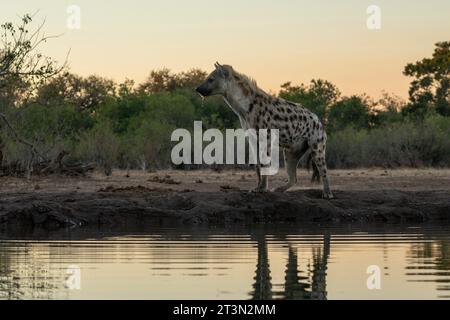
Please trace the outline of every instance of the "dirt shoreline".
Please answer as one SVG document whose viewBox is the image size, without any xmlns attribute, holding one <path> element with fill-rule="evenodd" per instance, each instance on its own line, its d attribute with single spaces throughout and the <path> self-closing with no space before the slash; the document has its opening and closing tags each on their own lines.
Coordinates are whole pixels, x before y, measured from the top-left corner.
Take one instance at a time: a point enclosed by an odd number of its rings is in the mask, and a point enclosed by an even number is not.
<svg viewBox="0 0 450 320">
<path fill-rule="evenodd" d="M 331 175 L 336 198 L 331 201 L 321 199 L 320 186 L 309 183 L 309 173 L 301 172 L 299 186 L 286 193 L 253 194 L 246 191 L 254 185 L 254 178 L 251 171 L 196 171 L 192 172 L 168 171 L 149 174 L 138 172 L 115 172 L 113 177 L 94 176 L 83 178 L 47 177 L 28 181 L 23 179 L 5 178 L 0 179 L 0 229 L 27 227 L 42 229 L 77 228 L 84 226 L 95 226 L 124 228 L 135 225 L 157 226 L 167 223 L 173 225 L 231 226 L 263 224 L 292 224 L 315 223 L 319 224 L 340 223 L 397 223 L 450 222 L 450 170 L 398 170 L 388 171 L 380 170 L 364 170 L 332 171 Z M 272 179 L 272 186 L 281 184 L 286 177 L 281 173 Z"/>
<path fill-rule="evenodd" d="M 450 220 L 450 197 L 446 191 L 406 192 L 391 190 L 374 192 L 362 191 L 336 191 L 336 199 L 329 201 L 321 199 L 319 190 L 284 193 L 250 194 L 246 192 L 213 192 L 209 193 L 191 192 L 182 193 L 178 192 L 123 192 L 73 193 L 3 194 L 0 203 L 0 226 L 5 227 L 29 226 L 47 229 L 88 226 L 123 226 L 141 224 L 156 225 L 164 223 L 190 225 L 208 225 L 227 226 L 235 224 L 262 224 L 266 223 L 289 224 L 309 222 L 320 223 L 379 222 L 393 223 L 404 222 L 433 222 Z"/>
</svg>

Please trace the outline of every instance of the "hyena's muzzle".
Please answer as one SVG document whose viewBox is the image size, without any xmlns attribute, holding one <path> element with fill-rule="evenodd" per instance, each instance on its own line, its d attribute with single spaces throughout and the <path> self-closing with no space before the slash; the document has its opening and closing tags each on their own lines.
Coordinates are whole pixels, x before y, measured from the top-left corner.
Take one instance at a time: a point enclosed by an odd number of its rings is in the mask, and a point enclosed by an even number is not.
<svg viewBox="0 0 450 320">
<path fill-rule="evenodd" d="M 204 97 L 210 96 L 212 92 L 212 89 L 208 87 L 208 85 L 207 83 L 203 83 L 203 84 L 196 88 L 196 92 L 197 92 Z"/>
</svg>

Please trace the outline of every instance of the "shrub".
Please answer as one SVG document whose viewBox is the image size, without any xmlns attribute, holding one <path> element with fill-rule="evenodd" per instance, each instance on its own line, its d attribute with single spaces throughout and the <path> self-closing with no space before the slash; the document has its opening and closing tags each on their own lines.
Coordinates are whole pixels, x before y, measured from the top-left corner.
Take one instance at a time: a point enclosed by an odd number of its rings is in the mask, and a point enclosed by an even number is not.
<svg viewBox="0 0 450 320">
<path fill-rule="evenodd" d="M 120 143 L 119 137 L 114 133 L 110 122 L 103 120 L 105 121 L 100 121 L 91 129 L 81 135 L 79 144 L 76 146 L 75 153 L 78 158 L 82 160 L 96 162 L 104 171 L 106 175 L 111 175 L 113 168 L 117 163 L 119 153 Z"/>
<path fill-rule="evenodd" d="M 367 166 L 396 167 L 450 166 L 450 118 L 435 115 L 427 118 L 422 122 L 407 121 L 403 123 L 394 123 L 369 130 L 357 130 L 353 128 L 348 128 L 333 133 L 329 140 L 328 149 L 328 163 L 331 168 L 350 168 Z"/>
</svg>

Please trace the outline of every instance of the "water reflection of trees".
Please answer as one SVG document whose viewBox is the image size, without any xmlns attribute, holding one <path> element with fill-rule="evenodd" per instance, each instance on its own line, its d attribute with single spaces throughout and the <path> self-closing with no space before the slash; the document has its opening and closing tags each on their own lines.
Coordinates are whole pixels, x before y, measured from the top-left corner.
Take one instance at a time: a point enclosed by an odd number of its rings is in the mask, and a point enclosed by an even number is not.
<svg viewBox="0 0 450 320">
<path fill-rule="evenodd" d="M 299 266 L 298 261 L 297 249 L 290 246 L 288 248 L 288 257 L 285 272 L 285 283 L 282 291 L 275 291 L 272 289 L 271 276 L 268 254 L 268 245 L 265 235 L 259 235 L 257 241 L 257 261 L 252 294 L 252 298 L 256 300 L 271 299 L 305 300 L 309 299 L 322 300 L 327 299 L 326 280 L 327 267 L 330 250 L 330 234 L 324 234 L 322 248 L 313 250 L 312 263 L 309 270 L 304 270 L 310 276 L 301 276 L 302 273 Z"/>
<path fill-rule="evenodd" d="M 13 255 L 8 245 L 0 245 L 0 299 L 14 300 L 23 299 L 49 299 L 53 298 L 53 294 L 55 287 L 54 283 L 57 281 L 62 283 L 62 276 L 57 277 L 53 274 L 51 274 L 49 261 L 42 260 L 39 255 L 43 255 L 42 248 L 37 248 L 29 244 L 25 244 L 14 248 L 16 251 Z"/>
<path fill-rule="evenodd" d="M 436 290 L 442 293 L 438 295 L 441 298 L 450 298 L 450 241 L 448 238 L 447 230 L 444 230 L 445 234 L 444 238 L 435 234 L 429 234 L 425 232 L 421 237 L 422 241 L 418 241 L 412 244 L 408 252 L 409 264 L 406 268 L 406 275 L 411 276 L 420 276 L 421 279 L 408 281 L 416 281 L 420 282 L 431 281 L 437 284 Z"/>
<path fill-rule="evenodd" d="M 245 279 L 252 281 L 252 287 L 248 286 L 252 299 L 327 299 L 327 272 L 330 253 L 330 230 L 307 230 L 306 235 L 297 229 L 281 230 L 262 227 L 249 230 L 233 230 L 232 237 L 239 240 L 236 244 L 228 242 L 230 230 L 219 232 L 207 229 L 202 232 L 180 229 L 158 235 L 154 233 L 143 241 L 129 243 L 116 235 L 108 240 L 116 240 L 106 246 L 116 252 L 112 257 L 111 250 L 100 250 L 98 246 L 89 247 L 83 259 L 102 260 L 114 259 L 116 261 L 140 260 L 142 262 L 154 259 L 165 262 L 160 266 L 168 269 L 180 267 L 169 265 L 171 259 L 175 261 L 181 257 L 185 260 L 206 263 L 212 259 L 217 259 L 228 264 L 230 258 L 242 263 L 242 259 L 256 266 L 253 276 Z M 42 299 L 61 297 L 61 291 L 55 285 L 61 286 L 64 281 L 61 274 L 55 271 L 64 266 L 49 265 L 50 261 L 56 257 L 66 257 L 73 254 L 71 247 L 32 243 L 12 244 L 0 243 L 0 298 L 7 299 L 35 298 Z M 408 281 L 428 281 L 436 284 L 440 297 L 449 297 L 450 287 L 450 242 L 446 228 L 442 229 L 416 232 L 405 235 Z M 280 267 L 279 263 L 271 265 L 272 251 L 275 245 L 278 254 L 280 247 L 276 244 L 281 244 L 286 261 L 282 266 L 283 281 L 273 281 L 275 267 Z M 383 238 L 382 247 L 385 256 L 393 242 Z M 319 242 L 309 242 L 309 236 L 318 236 Z M 302 238 L 300 245 L 288 235 Z M 256 249 L 247 247 L 249 238 Z M 185 246 L 185 242 L 198 242 L 193 245 Z M 387 234 L 384 230 L 373 235 Z M 207 270 L 210 266 L 196 265 Z M 305 260 L 305 247 L 309 257 Z M 402 239 L 401 233 L 394 231 Z M 333 233 L 338 237 L 340 233 Z"/>
</svg>

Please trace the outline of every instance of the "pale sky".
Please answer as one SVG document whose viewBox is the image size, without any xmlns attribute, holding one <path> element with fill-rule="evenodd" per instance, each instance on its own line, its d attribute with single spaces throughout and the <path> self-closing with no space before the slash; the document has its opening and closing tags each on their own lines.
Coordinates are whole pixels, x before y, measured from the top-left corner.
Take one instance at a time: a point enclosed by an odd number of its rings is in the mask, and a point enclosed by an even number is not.
<svg viewBox="0 0 450 320">
<path fill-rule="evenodd" d="M 44 53 L 62 61 L 70 48 L 69 64 L 72 72 L 82 75 L 96 74 L 120 81 L 130 78 L 139 82 L 145 79 L 151 70 L 166 67 L 176 72 L 196 67 L 210 72 L 215 61 L 232 65 L 237 70 L 255 78 L 264 90 L 277 91 L 282 83 L 289 81 L 295 83 L 308 82 L 314 78 L 323 78 L 336 84 L 344 94 L 367 93 L 374 97 L 379 97 L 383 90 L 406 98 L 409 80 L 401 74 L 405 64 L 431 55 L 435 42 L 450 40 L 450 1 L 446 0 L 310 0 L 140 0 L 25 0 L 5 1 L 0 6 L 1 22 L 17 20 L 19 15 L 39 10 L 36 23 L 45 18 L 47 34 L 64 34 L 60 37 L 45 44 Z M 381 10 L 381 30 L 369 30 L 365 24 L 369 15 L 365 12 L 369 5 L 378 5 Z M 81 10 L 81 30 L 71 30 L 67 28 L 68 13 L 67 8 L 71 5 L 78 5 Z"/>
</svg>

